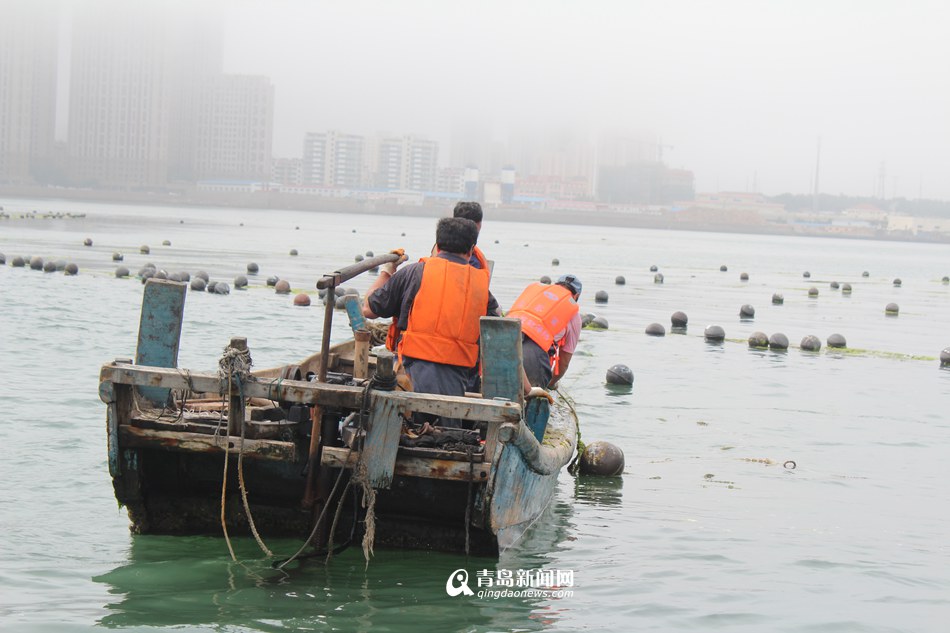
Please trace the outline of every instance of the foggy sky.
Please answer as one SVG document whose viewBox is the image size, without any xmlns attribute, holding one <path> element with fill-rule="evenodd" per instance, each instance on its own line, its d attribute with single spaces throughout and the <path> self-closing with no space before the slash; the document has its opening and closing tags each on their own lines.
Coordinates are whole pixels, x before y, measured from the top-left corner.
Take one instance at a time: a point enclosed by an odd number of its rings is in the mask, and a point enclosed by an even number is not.
<svg viewBox="0 0 950 633">
<path fill-rule="evenodd" d="M 695 171 L 697 191 L 757 189 L 769 195 L 812 190 L 817 144 L 821 137 L 821 192 L 872 196 L 878 187 L 881 162 L 885 163 L 887 196 L 950 198 L 950 39 L 943 33 L 950 10 L 935 1 L 751 1 L 577 2 L 537 1 L 423 2 L 418 0 L 325 2 L 247 0 L 226 2 L 226 71 L 269 74 L 276 87 L 275 156 L 300 156 L 302 133 L 335 128 L 356 132 L 421 133 L 446 143 L 454 123 L 481 120 L 501 139 L 513 128 L 568 129 L 592 138 L 605 126 L 662 138 L 667 164 Z"/>
</svg>

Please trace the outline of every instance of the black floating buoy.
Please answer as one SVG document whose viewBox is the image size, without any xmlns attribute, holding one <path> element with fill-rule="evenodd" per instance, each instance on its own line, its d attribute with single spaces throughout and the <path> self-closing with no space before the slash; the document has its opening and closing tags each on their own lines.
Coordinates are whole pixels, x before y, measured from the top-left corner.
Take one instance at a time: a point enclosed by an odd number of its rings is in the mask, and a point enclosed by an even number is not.
<svg viewBox="0 0 950 633">
<path fill-rule="evenodd" d="M 213 294 L 217 285 L 218 281 L 209 281 L 206 286 L 206 291 Z"/>
<path fill-rule="evenodd" d="M 142 245 L 140 248 L 140 253 L 143 254 L 149 254 L 150 252 L 150 247 L 146 245 Z"/>
<path fill-rule="evenodd" d="M 719 270 L 722 272 L 726 272 L 728 271 L 728 267 L 725 265 L 721 265 Z"/>
<path fill-rule="evenodd" d="M 42 258 L 38 256 L 34 256 L 30 258 L 29 265 L 32 270 L 44 270 L 44 262 Z"/>
<path fill-rule="evenodd" d="M 777 305 L 784 305 L 784 296 L 780 293 L 773 293 L 772 298 L 772 304 Z"/>
<path fill-rule="evenodd" d="M 940 354 L 940 361 L 941 367 L 950 367 L 950 346 L 942 350 Z"/>
<path fill-rule="evenodd" d="M 942 278 L 942 282 L 945 286 L 946 285 L 950 284 L 950 276 L 945 276 Z"/>
<path fill-rule="evenodd" d="M 372 250 L 368 250 L 367 252 L 366 250 L 365 256 L 369 258 L 374 256 L 374 252 Z"/>
<path fill-rule="evenodd" d="M 629 386 L 633 384 L 634 380 L 634 376 L 632 370 L 627 366 L 623 364 L 616 364 L 608 369 L 606 373 L 606 381 L 608 384 Z"/>
<path fill-rule="evenodd" d="M 847 346 L 845 337 L 843 335 L 836 333 L 829 335 L 827 341 L 827 345 L 832 348 L 844 348 Z"/>
<path fill-rule="evenodd" d="M 673 328 L 683 328 L 687 327 L 688 321 L 688 317 L 684 312 L 680 311 L 675 311 L 671 316 L 671 323 Z"/>
<path fill-rule="evenodd" d="M 595 295 L 595 303 L 608 303 L 608 293 L 602 290 L 598 290 Z"/>
<path fill-rule="evenodd" d="M 343 289 L 344 290 L 343 295 L 344 296 L 350 295 L 359 296 L 359 292 L 356 288 L 350 287 L 348 287 Z"/>
<path fill-rule="evenodd" d="M 334 308 L 337 310 L 345 310 L 346 308 L 345 297 L 336 297 L 335 299 Z"/>
<path fill-rule="evenodd" d="M 554 266 L 559 266 L 560 263 L 558 258 L 554 258 L 551 263 L 553 267 Z"/>
<path fill-rule="evenodd" d="M 725 339 L 725 333 L 723 327 L 716 325 L 708 325 L 704 331 L 704 337 L 707 341 L 720 342 Z"/>
<path fill-rule="evenodd" d="M 753 306 L 748 304 L 745 304 L 740 307 L 739 316 L 744 319 L 750 319 L 754 318 L 755 314 L 755 310 Z"/>
<path fill-rule="evenodd" d="M 122 261 L 124 260 L 124 256 L 120 253 L 115 251 L 112 255 L 112 260 L 115 261 Z"/>
<path fill-rule="evenodd" d="M 664 281 L 664 277 L 662 273 L 656 273 L 654 277 L 654 283 L 657 284 L 662 284 Z"/>
<path fill-rule="evenodd" d="M 404 233 L 403 231 L 401 234 L 402 237 L 405 237 L 406 235 L 405 231 Z M 497 241 L 496 242 L 497 244 Z"/>
<path fill-rule="evenodd" d="M 494 242 L 495 244 L 499 244 L 499 240 L 496 239 Z"/>
<path fill-rule="evenodd" d="M 620 448 L 607 442 L 597 441 L 588 444 L 579 459 L 579 472 L 584 475 L 607 476 L 616 476 L 622 474 L 625 466 L 624 455 Z"/>
<path fill-rule="evenodd" d="M 786 335 L 782 333 L 773 333 L 769 338 L 769 345 L 770 349 L 779 350 L 787 350 L 789 344 L 788 339 Z"/>
<path fill-rule="evenodd" d="M 253 275 L 258 273 L 259 271 L 259 267 L 257 263 L 252 262 L 247 264 L 247 273 Z"/>
<path fill-rule="evenodd" d="M 214 289 L 214 293 L 220 295 L 228 295 L 230 292 L 230 287 L 226 282 L 220 281 L 215 284 Z"/>
<path fill-rule="evenodd" d="M 817 288 L 815 287 L 810 287 L 808 291 L 808 296 L 813 298 L 818 296 L 819 292 Z"/>
<path fill-rule="evenodd" d="M 357 232 L 356 229 L 351 229 L 353 230 L 350 232 L 355 233 Z"/>
<path fill-rule="evenodd" d="M 852 292 L 852 287 L 849 283 L 845 283 L 841 285 L 841 291 L 843 295 L 850 295 Z"/>
<path fill-rule="evenodd" d="M 14 256 L 11 261 L 11 267 L 25 267 L 26 263 L 23 257 L 19 256 Z"/>
<path fill-rule="evenodd" d="M 885 308 L 885 312 L 887 315 L 896 316 L 899 314 L 899 308 L 898 304 L 892 302 L 887 304 Z"/>
<path fill-rule="evenodd" d="M 282 279 L 277 281 L 274 287 L 276 294 L 289 294 L 291 289 L 290 283 L 286 280 Z"/>
<path fill-rule="evenodd" d="M 325 298 L 327 294 L 327 290 L 325 289 L 318 289 L 318 297 L 319 299 L 323 299 Z"/>
<path fill-rule="evenodd" d="M 355 259 L 355 262 L 360 262 L 364 260 L 364 256 L 360 254 L 357 254 L 354 259 Z"/>
<path fill-rule="evenodd" d="M 655 265 L 651 265 L 650 268 L 650 272 L 656 272 L 658 271 L 658 267 Z"/>
<path fill-rule="evenodd" d="M 191 277 L 191 276 L 187 271 L 183 271 L 183 272 L 178 273 L 179 280 L 186 283 L 190 281 Z"/>
<path fill-rule="evenodd" d="M 623 276 L 617 276 L 615 279 L 615 284 L 618 285 L 625 285 L 625 277 Z"/>
<path fill-rule="evenodd" d="M 740 281 L 748 281 L 749 277 L 748 273 L 744 272 L 740 274 Z"/>
<path fill-rule="evenodd" d="M 78 274 L 78 268 L 77 264 L 73 263 L 67 263 L 64 269 L 65 275 L 69 276 L 73 276 Z"/>
<path fill-rule="evenodd" d="M 810 272 L 806 271 L 804 272 L 803 273 L 803 278 L 810 278 L 811 276 Z"/>
<path fill-rule="evenodd" d="M 646 327 L 645 332 L 647 335 L 660 337 L 665 336 L 666 331 L 663 325 L 658 323 L 651 323 Z"/>
<path fill-rule="evenodd" d="M 769 338 L 766 333 L 759 331 L 754 331 L 749 337 L 748 342 L 749 348 L 765 348 L 769 347 Z"/>
<path fill-rule="evenodd" d="M 370 269 L 370 273 L 374 274 L 378 274 L 379 270 L 379 268 L 380 267 L 376 266 Z"/>
<path fill-rule="evenodd" d="M 597 316 L 591 313 L 590 313 L 586 313 L 582 315 L 582 327 L 588 326 Z"/>
<path fill-rule="evenodd" d="M 85 238 L 84 243 L 83 241 L 84 246 L 89 247 L 93 246 L 93 242 L 91 238 Z"/>
<path fill-rule="evenodd" d="M 298 226 L 295 226 L 295 230 L 300 230 L 299 224 Z"/>
<path fill-rule="evenodd" d="M 830 284 L 830 288 L 834 290 L 840 289 L 839 288 L 839 283 L 836 281 L 832 281 Z"/>
<path fill-rule="evenodd" d="M 163 270 L 159 270 L 155 271 L 154 277 L 158 279 L 168 279 L 168 275 L 167 271 Z"/>
<path fill-rule="evenodd" d="M 344 296 L 345 292 L 344 288 L 340 287 L 341 286 L 336 286 L 334 289 L 334 293 L 336 297 L 340 297 Z"/>
<path fill-rule="evenodd" d="M 902 280 L 899 278 L 895 278 L 893 281 L 893 285 L 896 287 L 900 287 L 902 284 Z"/>
<path fill-rule="evenodd" d="M 242 275 L 238 275 L 234 280 L 234 285 L 235 289 L 241 290 L 246 288 L 248 284 L 248 280 L 246 276 Z"/>
<path fill-rule="evenodd" d="M 123 266 L 119 266 L 115 271 L 115 278 L 126 278 L 131 274 L 128 268 Z"/>
<path fill-rule="evenodd" d="M 190 281 L 190 288 L 195 291 L 203 291 L 206 289 L 207 283 L 202 277 L 196 276 Z"/>
<path fill-rule="evenodd" d="M 47 260 L 43 265 L 42 270 L 47 273 L 54 272 L 58 269 L 55 261 Z"/>
<path fill-rule="evenodd" d="M 210 282 L 210 277 L 209 275 L 206 271 L 200 270 L 199 271 L 195 273 L 195 277 L 198 278 L 202 278 L 205 282 L 206 284 Z"/>
<path fill-rule="evenodd" d="M 148 279 L 155 277 L 157 271 L 153 268 L 146 268 L 140 272 L 139 276 L 143 285 L 146 283 Z"/>
<path fill-rule="evenodd" d="M 539 282 L 543 284 L 551 284 L 551 279 L 549 276 L 543 275 L 545 276 L 540 277 Z"/>
<path fill-rule="evenodd" d="M 2 253 L 0 253 L 0 265 L 4 265 L 6 262 L 6 258 L 4 254 Z"/>
<path fill-rule="evenodd" d="M 601 329 L 605 330 L 610 328 L 607 320 L 603 317 L 599 316 L 595 316 L 588 325 L 594 329 Z"/>
<path fill-rule="evenodd" d="M 297 256 L 298 254 L 298 253 L 297 249 L 291 249 L 289 253 L 290 256 Z"/>
<path fill-rule="evenodd" d="M 269 287 L 275 287 L 278 282 L 280 279 L 276 275 L 269 277 L 266 281 L 266 285 Z"/>
<path fill-rule="evenodd" d="M 54 261 L 54 267 L 55 271 L 65 271 L 67 266 L 67 262 L 63 259 L 59 259 Z"/>
<path fill-rule="evenodd" d="M 816 336 L 812 335 L 807 335 L 801 340 L 800 347 L 802 350 L 815 352 L 820 351 L 821 347 L 821 343 L 820 339 Z"/>
<path fill-rule="evenodd" d="M 165 246 L 171 246 L 171 244 L 170 240 L 166 240 L 168 239 L 164 240 L 163 241 L 162 245 Z"/>
</svg>

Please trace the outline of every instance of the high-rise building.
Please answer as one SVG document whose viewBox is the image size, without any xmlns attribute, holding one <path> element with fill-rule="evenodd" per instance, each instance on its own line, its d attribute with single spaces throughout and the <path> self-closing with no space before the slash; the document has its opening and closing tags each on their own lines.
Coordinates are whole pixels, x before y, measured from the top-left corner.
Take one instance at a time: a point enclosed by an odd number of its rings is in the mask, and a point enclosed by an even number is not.
<svg viewBox="0 0 950 633">
<path fill-rule="evenodd" d="M 195 179 L 223 179 L 268 180 L 271 175 L 271 153 L 273 133 L 274 89 L 269 79 L 263 76 L 219 75 L 203 89 L 199 100 L 195 154 Z"/>
<path fill-rule="evenodd" d="M 303 184 L 303 163 L 301 158 L 273 158 L 272 162 L 271 181 L 288 186 L 299 186 Z"/>
<path fill-rule="evenodd" d="M 431 191 L 436 188 L 438 165 L 438 153 L 439 147 L 437 142 L 415 136 L 407 136 L 382 139 L 379 144 L 377 181 L 378 186 L 393 190 Z"/>
<path fill-rule="evenodd" d="M 316 133 L 307 133 L 304 138 L 303 159 L 304 184 L 315 186 L 352 188 L 361 188 L 365 183 L 365 140 L 362 136 L 344 133 L 334 130 Z"/>
<path fill-rule="evenodd" d="M 4 10 L 0 23 L 0 182 L 28 182 L 34 180 L 44 180 L 50 167 L 55 139 L 58 19 L 48 4 L 13 3 Z"/>
</svg>

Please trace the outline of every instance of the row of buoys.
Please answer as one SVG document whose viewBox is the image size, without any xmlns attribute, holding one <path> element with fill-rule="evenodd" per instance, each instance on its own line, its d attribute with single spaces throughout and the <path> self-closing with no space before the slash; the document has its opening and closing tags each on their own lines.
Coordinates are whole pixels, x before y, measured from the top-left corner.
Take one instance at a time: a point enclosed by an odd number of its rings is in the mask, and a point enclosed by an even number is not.
<svg viewBox="0 0 950 633">
<path fill-rule="evenodd" d="M 750 348 L 759 349 L 769 348 L 775 350 L 787 350 L 789 347 L 789 341 L 786 335 L 782 333 L 775 333 L 770 336 L 762 332 L 757 331 L 752 333 L 748 339 L 748 344 Z M 800 341 L 800 349 L 807 351 L 820 351 L 822 345 L 820 340 L 817 336 L 811 335 L 807 335 Z M 837 333 L 829 336 L 827 340 L 827 345 L 831 348 L 842 349 L 847 347 L 845 337 Z"/>
<path fill-rule="evenodd" d="M 609 324 L 606 318 L 589 313 L 587 313 L 582 315 L 582 327 L 590 329 L 596 329 L 605 330 L 609 329 Z"/>
<path fill-rule="evenodd" d="M 28 267 L 32 270 L 42 271 L 47 273 L 58 272 L 64 272 L 65 275 L 70 276 L 78 275 L 79 270 L 78 265 L 61 259 L 55 260 L 45 260 L 41 257 L 37 256 L 24 257 L 20 256 L 15 256 L 11 259 L 10 266 L 16 268 L 24 268 Z M 6 264 L 6 258 L 4 254 L 0 253 L 0 265 Z"/>
<path fill-rule="evenodd" d="M 5 212 L 0 206 L 0 219 L 81 219 L 86 217 L 86 213 L 60 212 L 45 212 L 41 214 L 35 210 L 28 212 L 17 214 L 12 214 Z"/>
</svg>

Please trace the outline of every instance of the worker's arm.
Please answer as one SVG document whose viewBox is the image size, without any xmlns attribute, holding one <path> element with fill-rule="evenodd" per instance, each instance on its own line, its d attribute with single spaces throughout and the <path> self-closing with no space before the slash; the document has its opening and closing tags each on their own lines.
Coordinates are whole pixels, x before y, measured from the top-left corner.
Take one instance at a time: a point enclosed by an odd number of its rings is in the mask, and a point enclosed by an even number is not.
<svg viewBox="0 0 950 633">
<path fill-rule="evenodd" d="M 368 289 L 361 308 L 361 312 L 365 318 L 373 319 L 379 316 L 370 307 L 369 300 L 373 293 L 388 282 L 390 278 L 394 275 L 399 265 L 408 259 L 404 253 L 403 249 L 395 249 L 392 253 L 400 255 L 400 258 L 395 262 L 390 262 L 380 266 L 378 277 Z"/>
<path fill-rule="evenodd" d="M 549 389 L 557 389 L 559 381 L 566 373 L 572 357 L 572 353 L 561 350 L 558 359 L 558 371 L 557 375 L 553 376 L 549 384 Z"/>
</svg>

